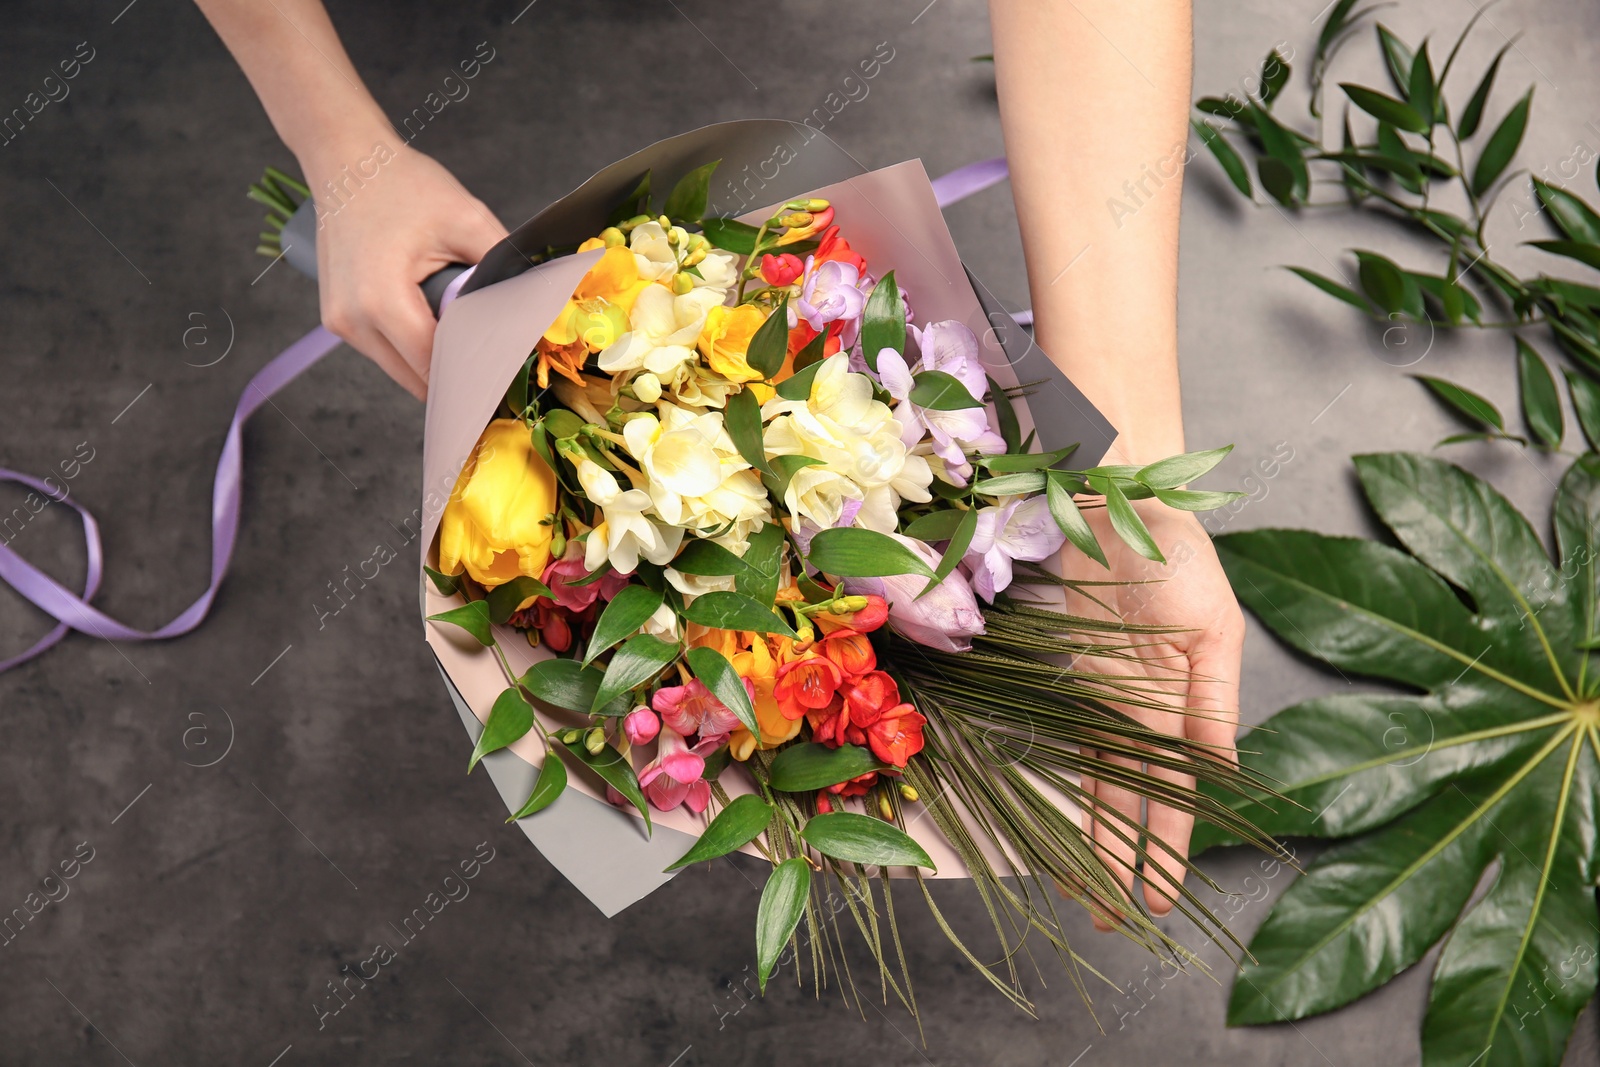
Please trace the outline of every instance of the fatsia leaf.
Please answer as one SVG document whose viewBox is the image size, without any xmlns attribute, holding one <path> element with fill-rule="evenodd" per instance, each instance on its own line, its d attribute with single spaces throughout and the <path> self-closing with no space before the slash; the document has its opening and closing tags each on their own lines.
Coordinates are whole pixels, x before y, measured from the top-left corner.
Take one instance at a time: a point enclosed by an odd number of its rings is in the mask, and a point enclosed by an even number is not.
<svg viewBox="0 0 1600 1067">
<path fill-rule="evenodd" d="M 1515 104 L 1491 135 L 1480 156 L 1472 176 L 1472 186 L 1474 195 L 1483 196 L 1505 170 L 1518 149 L 1526 127 L 1533 92 L 1532 88 Z"/>
<path fill-rule="evenodd" d="M 758 964 L 758 985 L 762 992 L 775 967 L 785 945 L 789 942 L 805 910 L 810 891 L 810 869 L 805 859 L 796 856 L 776 865 L 764 886 L 758 910 L 756 935 Z"/>
<path fill-rule="evenodd" d="M 1505 429 L 1503 416 L 1493 404 L 1480 395 L 1443 379 L 1426 375 L 1413 375 L 1450 408 L 1471 422 L 1500 431 Z"/>
<path fill-rule="evenodd" d="M 735 798 L 718 813 L 689 850 L 678 860 L 664 870 L 671 871 L 696 863 L 715 859 L 732 852 L 755 840 L 769 825 L 775 813 L 773 806 L 754 794 L 745 794 Z"/>
<path fill-rule="evenodd" d="M 1564 432 L 1564 418 L 1554 377 L 1542 357 L 1519 336 L 1516 340 L 1521 401 L 1524 417 L 1535 439 L 1547 447 L 1554 448 L 1560 445 Z"/>
<path fill-rule="evenodd" d="M 1252 187 L 1248 172 L 1240 156 L 1219 131 L 1207 122 L 1192 120 L 1191 125 L 1218 162 L 1230 180 L 1242 195 L 1248 197 L 1252 196 Z"/>
<path fill-rule="evenodd" d="M 1349 695 L 1309 701 L 1279 713 L 1241 741 L 1242 761 L 1293 804 L 1262 796 L 1218 800 L 1273 834 L 1347 838 L 1321 856 L 1278 902 L 1256 935 L 1230 1004 L 1230 1022 L 1281 1021 L 1336 1008 L 1378 987 L 1444 939 L 1422 1034 L 1425 1064 L 1558 1063 L 1576 1017 L 1598 982 L 1593 883 L 1600 874 L 1600 736 L 1592 725 L 1596 655 L 1580 650 L 1594 634 L 1600 596 L 1595 559 L 1600 528 L 1600 456 L 1581 456 L 1561 480 L 1554 511 L 1561 566 L 1552 563 L 1529 522 L 1480 478 L 1430 457 L 1384 453 L 1356 459 L 1368 500 L 1407 550 L 1299 531 L 1266 530 L 1221 536 L 1216 547 L 1241 599 L 1279 638 L 1341 670 L 1416 687 L 1424 696 Z M 1231 839 L 1201 826 L 1195 848 Z M 1495 876 L 1481 900 L 1473 894 L 1492 866 Z"/>
</svg>

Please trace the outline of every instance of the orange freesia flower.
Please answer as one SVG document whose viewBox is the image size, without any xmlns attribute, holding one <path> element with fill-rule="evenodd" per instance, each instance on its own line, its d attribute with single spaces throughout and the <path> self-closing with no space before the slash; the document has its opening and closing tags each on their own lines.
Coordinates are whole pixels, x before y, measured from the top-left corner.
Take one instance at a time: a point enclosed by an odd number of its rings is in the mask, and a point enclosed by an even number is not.
<svg viewBox="0 0 1600 1067">
<path fill-rule="evenodd" d="M 762 380 L 763 375 L 749 366 L 746 358 L 749 345 L 754 335 L 767 319 L 768 314 L 750 303 L 732 307 L 717 306 L 710 309 L 696 347 L 712 370 L 731 381 L 743 383 Z"/>
<path fill-rule="evenodd" d="M 791 719 L 783 713 L 774 695 L 777 665 L 764 639 L 755 634 L 750 649 L 733 655 L 732 664 L 738 673 L 753 684 L 755 712 L 761 735 L 759 741 L 745 728 L 736 729 L 730 739 L 730 753 L 736 759 L 745 761 L 756 748 L 769 749 L 788 741 L 798 734 L 802 724 L 799 718 Z"/>
<path fill-rule="evenodd" d="M 545 331 L 544 338 L 557 347 L 570 345 L 582 338 L 592 352 L 607 346 L 628 329 L 628 313 L 638 295 L 650 282 L 640 278 L 634 254 L 625 246 L 617 246 L 607 250 L 586 274 L 554 323 Z"/>
<path fill-rule="evenodd" d="M 785 663 L 778 669 L 774 694 L 785 717 L 798 720 L 807 713 L 827 707 L 834 699 L 837 689 L 844 680 L 843 674 L 835 663 L 825 657 L 811 653 Z"/>
<path fill-rule="evenodd" d="M 547 337 L 541 337 L 534 348 L 537 356 L 536 369 L 536 382 L 541 389 L 549 388 L 549 372 L 553 370 L 582 388 L 585 384 L 581 371 L 589 352 L 588 345 L 581 339 L 576 339 L 568 345 L 553 345 Z"/>
</svg>

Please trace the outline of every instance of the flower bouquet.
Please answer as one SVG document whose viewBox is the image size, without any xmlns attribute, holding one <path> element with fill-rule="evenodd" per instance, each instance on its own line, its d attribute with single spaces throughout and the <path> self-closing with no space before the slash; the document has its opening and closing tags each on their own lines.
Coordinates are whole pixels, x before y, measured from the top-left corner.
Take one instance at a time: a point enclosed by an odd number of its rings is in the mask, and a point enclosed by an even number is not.
<svg viewBox="0 0 1600 1067">
<path fill-rule="evenodd" d="M 1062 548 L 1105 560 L 1081 508 L 1104 505 L 1119 536 L 1154 559 L 1160 554 L 1128 500 L 1152 496 L 1190 510 L 1225 504 L 1229 496 L 1180 488 L 1218 462 L 1225 449 L 1176 457 L 1144 467 L 1068 465 L 1085 439 L 1096 460 L 1111 437 L 1105 422 L 1007 319 L 991 319 L 957 256 L 920 163 L 863 174 L 814 131 L 784 123 L 735 123 L 675 138 L 609 168 L 497 246 L 444 310 L 435 345 L 424 460 L 428 640 L 476 740 L 468 770 L 487 758 L 517 822 L 608 913 L 655 888 L 676 870 L 743 850 L 772 863 L 755 918 L 758 977 L 763 987 L 802 922 L 817 987 L 838 963 L 839 912 L 847 910 L 893 992 L 915 1010 L 893 913 L 890 874 L 907 876 L 966 958 L 1018 1005 L 1029 1006 L 1010 960 L 1030 930 L 1077 967 L 1053 907 L 1056 888 L 1095 909 L 1122 898 L 1114 869 L 1092 849 L 1077 806 L 1094 806 L 1141 859 L 1166 847 L 1081 791 L 1079 774 L 1115 781 L 1259 841 L 1227 805 L 1158 776 L 1179 769 L 1226 794 L 1250 786 L 1226 757 L 1140 726 L 1125 710 L 1157 701 L 1149 682 L 1115 670 L 1149 631 L 1071 613 L 1067 597 L 1093 591 L 1056 576 Z M 994 920 L 1004 965 L 985 966 L 938 914 L 926 878 L 971 876 Z M 777 167 L 789 190 L 750 212 L 713 211 L 714 182 L 775 139 L 792 151 Z M 1124 907 L 1123 930 L 1156 952 L 1179 948 L 1137 908 Z M 1184 888 L 1173 903 L 1216 937 L 1226 931 Z M 658 203 L 652 185 L 662 173 L 678 178 Z M 1150 767 L 1129 769 L 1105 754 L 1127 752 Z"/>
</svg>

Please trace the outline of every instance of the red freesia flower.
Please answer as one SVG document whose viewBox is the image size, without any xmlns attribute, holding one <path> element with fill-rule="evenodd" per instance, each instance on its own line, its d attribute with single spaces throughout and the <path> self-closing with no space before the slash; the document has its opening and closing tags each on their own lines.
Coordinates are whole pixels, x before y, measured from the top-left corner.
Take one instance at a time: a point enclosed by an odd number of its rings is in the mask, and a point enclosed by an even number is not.
<svg viewBox="0 0 1600 1067">
<path fill-rule="evenodd" d="M 834 663 L 844 675 L 852 677 L 862 675 L 876 668 L 875 652 L 870 640 L 865 634 L 851 629 L 841 629 L 829 634 L 817 646 L 820 653 Z"/>
<path fill-rule="evenodd" d="M 830 706 L 844 677 L 838 666 L 827 657 L 812 655 L 785 663 L 777 669 L 774 694 L 783 715 L 790 720 L 797 720 L 806 714 Z"/>
<path fill-rule="evenodd" d="M 832 260 L 854 265 L 860 274 L 865 274 L 866 260 L 852 249 L 848 241 L 839 236 L 840 230 L 838 226 L 830 226 L 824 231 L 814 258 L 818 263 Z"/>
<path fill-rule="evenodd" d="M 760 267 L 761 276 L 770 286 L 789 286 L 804 273 L 804 263 L 799 257 L 791 253 L 782 253 L 775 255 L 769 253 L 762 257 Z"/>
<path fill-rule="evenodd" d="M 827 787 L 823 792 L 842 797 L 848 797 L 864 795 L 875 782 L 879 772 L 873 771 L 852 779 Z"/>
<path fill-rule="evenodd" d="M 880 671 L 872 671 L 845 685 L 843 692 L 845 707 L 848 712 L 851 725 L 857 727 L 869 727 L 876 723 L 887 713 L 901 703 L 897 685 L 887 673 Z"/>
<path fill-rule="evenodd" d="M 879 758 L 897 767 L 904 767 L 911 756 L 916 755 L 924 747 L 923 728 L 927 720 L 909 704 L 899 704 L 883 713 L 866 731 L 868 745 Z"/>
</svg>

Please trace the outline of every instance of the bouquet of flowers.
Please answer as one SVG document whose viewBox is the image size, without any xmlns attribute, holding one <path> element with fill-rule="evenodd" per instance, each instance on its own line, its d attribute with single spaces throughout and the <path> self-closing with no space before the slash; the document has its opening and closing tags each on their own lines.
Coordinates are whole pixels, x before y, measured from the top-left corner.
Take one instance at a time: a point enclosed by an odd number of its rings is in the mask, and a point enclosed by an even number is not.
<svg viewBox="0 0 1600 1067">
<path fill-rule="evenodd" d="M 676 139 L 675 182 L 657 205 L 648 169 L 581 239 L 531 250 L 534 236 L 584 225 L 582 206 L 557 204 L 478 267 L 501 279 L 471 279 L 440 320 L 427 428 L 429 478 L 428 639 L 478 736 L 468 766 L 520 757 L 527 765 L 511 814 L 565 871 L 580 865 L 629 879 L 610 859 L 669 826 L 670 842 L 645 854 L 669 872 L 742 850 L 772 862 L 756 916 L 757 975 L 763 987 L 802 922 L 818 987 L 837 961 L 838 911 L 847 910 L 878 963 L 884 985 L 915 1010 L 893 917 L 889 874 L 909 876 L 937 917 L 926 876 L 971 875 L 993 917 L 1005 964 L 987 967 L 938 919 L 971 963 L 1026 1008 L 1012 959 L 1030 929 L 1077 966 L 1053 910 L 1054 885 L 1094 909 L 1122 899 L 1115 871 L 1091 848 L 1078 805 L 1113 823 L 1140 859 L 1167 847 L 1082 793 L 1079 774 L 1115 781 L 1260 841 L 1225 805 L 1157 776 L 1174 768 L 1228 792 L 1250 785 L 1225 757 L 1141 726 L 1125 711 L 1158 699 L 1148 681 L 1116 671 L 1148 631 L 1067 611 L 1066 596 L 1094 592 L 1057 576 L 1062 548 L 1105 560 L 1081 508 L 1105 506 L 1118 535 L 1155 560 L 1161 556 L 1129 500 L 1148 496 L 1191 511 L 1225 504 L 1230 496 L 1181 488 L 1219 461 L 1226 448 L 1143 466 L 1069 466 L 1076 442 L 1042 448 L 1028 404 L 1078 394 L 1059 376 L 1022 384 L 955 254 L 922 168 L 914 162 L 805 192 L 736 218 L 708 210 L 720 161 L 683 156 L 706 147 Z M 601 834 L 592 820 L 541 834 L 533 828 L 578 790 L 612 804 L 612 828 Z M 1157 952 L 1178 949 L 1145 913 L 1121 904 L 1124 931 Z M 1185 888 L 1174 903 L 1210 932 L 1226 932 Z M 573 195 L 592 204 L 628 160 Z M 640 832 L 617 837 L 615 808 L 635 814 Z M 1124 767 L 1111 753 L 1132 753 L 1151 770 Z"/>
</svg>

